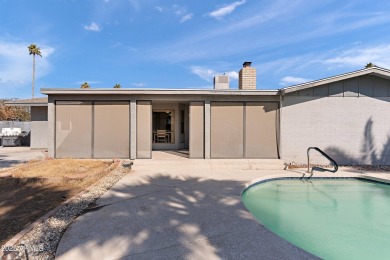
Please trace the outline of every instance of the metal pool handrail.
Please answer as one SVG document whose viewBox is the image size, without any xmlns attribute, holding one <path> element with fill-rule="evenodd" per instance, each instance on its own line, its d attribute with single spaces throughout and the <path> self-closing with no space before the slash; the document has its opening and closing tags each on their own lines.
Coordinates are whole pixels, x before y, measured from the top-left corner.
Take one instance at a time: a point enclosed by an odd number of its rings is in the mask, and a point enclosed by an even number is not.
<svg viewBox="0 0 390 260">
<path fill-rule="evenodd" d="M 307 172 L 310 172 L 309 167 L 310 169 L 310 158 L 309 154 L 310 150 L 314 149 L 315 150 L 319 152 L 319 153 L 325 157 L 334 164 L 334 170 L 325 169 L 320 167 L 315 167 L 324 171 L 329 171 L 334 173 L 337 172 L 338 168 L 338 166 L 337 162 L 320 149 L 317 147 L 309 147 L 307 150 L 308 168 Z M 313 168 L 312 166 L 312 170 L 313 172 Z"/>
</svg>

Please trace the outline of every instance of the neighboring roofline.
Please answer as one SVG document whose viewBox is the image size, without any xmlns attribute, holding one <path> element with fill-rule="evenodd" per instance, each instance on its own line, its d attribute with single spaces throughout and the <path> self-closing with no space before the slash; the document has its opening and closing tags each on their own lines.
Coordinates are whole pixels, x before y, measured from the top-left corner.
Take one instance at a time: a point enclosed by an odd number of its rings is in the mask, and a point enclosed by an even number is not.
<svg viewBox="0 0 390 260">
<path fill-rule="evenodd" d="M 390 79 L 390 70 L 383 68 L 375 66 L 373 67 L 367 68 L 351 72 L 330 77 L 299 84 L 284 88 L 279 89 L 280 94 L 283 95 L 293 92 L 310 88 L 317 86 L 331 83 L 355 77 L 366 75 L 383 76 Z"/>
<path fill-rule="evenodd" d="M 121 94 L 154 95 L 211 95 L 234 96 L 273 96 L 278 95 L 278 90 L 220 90 L 210 89 L 206 90 L 192 89 L 134 89 L 122 88 L 118 89 L 110 88 L 85 89 L 77 88 L 41 88 L 41 93 L 46 95 L 73 94 Z"/>
<path fill-rule="evenodd" d="M 46 97 L 41 97 L 43 98 L 29 99 L 23 99 L 11 101 L 6 101 L 5 104 L 7 106 L 26 106 L 30 107 L 41 106 L 48 106 L 48 98 Z"/>
</svg>

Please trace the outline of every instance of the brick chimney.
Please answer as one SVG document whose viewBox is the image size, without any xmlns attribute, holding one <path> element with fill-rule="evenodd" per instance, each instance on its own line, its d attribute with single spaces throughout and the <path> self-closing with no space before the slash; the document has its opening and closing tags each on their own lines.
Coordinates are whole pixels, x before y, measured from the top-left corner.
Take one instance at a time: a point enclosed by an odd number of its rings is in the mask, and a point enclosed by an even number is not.
<svg viewBox="0 0 390 260">
<path fill-rule="evenodd" d="M 239 89 L 242 90 L 255 90 L 256 88 L 256 69 L 250 66 L 252 62 L 247 62 L 247 61 L 243 63 L 243 67 L 239 72 Z"/>
</svg>

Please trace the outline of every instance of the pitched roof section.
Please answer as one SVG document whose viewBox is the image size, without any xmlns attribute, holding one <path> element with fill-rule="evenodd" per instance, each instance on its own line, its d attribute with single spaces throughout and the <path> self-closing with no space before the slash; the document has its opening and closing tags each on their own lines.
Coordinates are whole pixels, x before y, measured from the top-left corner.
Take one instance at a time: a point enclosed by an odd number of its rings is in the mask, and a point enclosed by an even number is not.
<svg viewBox="0 0 390 260">
<path fill-rule="evenodd" d="M 48 104 L 48 98 L 46 97 L 41 97 L 43 98 L 25 99 L 19 99 L 5 102 L 6 105 L 9 106 L 47 106 Z"/>
<path fill-rule="evenodd" d="M 352 78 L 365 75 L 371 75 L 381 77 L 386 79 L 390 79 L 390 70 L 383 68 L 375 66 L 373 67 L 367 68 L 351 72 L 330 77 L 318 80 L 308 82 L 299 84 L 284 88 L 279 89 L 281 95 L 285 95 L 285 94 L 314 87 L 317 86 L 331 83 Z"/>
</svg>

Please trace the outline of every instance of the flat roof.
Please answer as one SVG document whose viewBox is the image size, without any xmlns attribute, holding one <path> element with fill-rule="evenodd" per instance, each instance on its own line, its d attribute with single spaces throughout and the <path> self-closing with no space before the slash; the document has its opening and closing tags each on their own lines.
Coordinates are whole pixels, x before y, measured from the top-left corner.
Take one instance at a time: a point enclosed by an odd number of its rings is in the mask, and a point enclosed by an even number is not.
<svg viewBox="0 0 390 260">
<path fill-rule="evenodd" d="M 10 101 L 6 101 L 5 104 L 8 106 L 48 106 L 48 98 L 46 97 L 40 97 L 42 98 L 26 99 L 18 99 Z"/>
<path fill-rule="evenodd" d="M 91 88 L 87 89 L 75 88 L 41 88 L 41 93 L 49 95 L 56 94 L 125 94 L 132 95 L 130 94 L 145 95 L 211 95 L 234 96 L 273 96 L 278 95 L 279 91 L 277 90 L 231 90 L 233 89 L 225 90 L 220 90 L 210 89 L 206 90 L 192 89 L 141 89 L 121 88 L 117 89 L 113 88 Z"/>
</svg>

